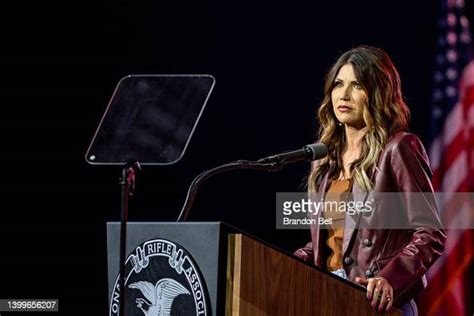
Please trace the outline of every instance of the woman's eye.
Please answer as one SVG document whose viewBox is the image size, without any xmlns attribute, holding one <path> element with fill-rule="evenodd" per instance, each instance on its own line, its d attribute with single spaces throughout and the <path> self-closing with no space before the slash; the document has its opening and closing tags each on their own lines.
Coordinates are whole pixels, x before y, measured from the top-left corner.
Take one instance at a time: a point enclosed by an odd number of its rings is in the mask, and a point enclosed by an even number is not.
<svg viewBox="0 0 474 316">
<path fill-rule="evenodd" d="M 363 88 L 362 87 L 360 84 L 356 83 L 353 84 L 354 88 L 355 88 L 359 90 Z"/>
<path fill-rule="evenodd" d="M 343 85 L 343 83 L 339 81 L 337 81 L 336 83 L 335 81 L 334 87 L 342 87 Z"/>
</svg>

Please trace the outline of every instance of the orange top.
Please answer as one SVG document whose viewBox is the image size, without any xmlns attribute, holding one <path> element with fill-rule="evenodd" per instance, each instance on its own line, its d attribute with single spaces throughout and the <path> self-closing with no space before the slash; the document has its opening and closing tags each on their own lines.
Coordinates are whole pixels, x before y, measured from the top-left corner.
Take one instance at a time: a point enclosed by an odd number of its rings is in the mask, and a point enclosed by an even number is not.
<svg viewBox="0 0 474 316">
<path fill-rule="evenodd" d="M 343 268 L 342 259 L 342 247 L 344 231 L 345 212 L 343 208 L 343 204 L 338 203 L 341 201 L 345 201 L 347 196 L 345 193 L 351 192 L 352 187 L 352 183 L 350 179 L 346 179 L 342 180 L 336 180 L 332 181 L 326 196 L 325 205 L 326 207 L 323 213 L 323 217 L 327 219 L 332 219 L 332 224 L 327 225 L 328 231 L 328 238 L 326 243 L 331 252 L 327 260 L 327 269 L 330 271 L 334 271 Z M 336 203 L 328 204 L 326 202 L 338 202 Z"/>
</svg>

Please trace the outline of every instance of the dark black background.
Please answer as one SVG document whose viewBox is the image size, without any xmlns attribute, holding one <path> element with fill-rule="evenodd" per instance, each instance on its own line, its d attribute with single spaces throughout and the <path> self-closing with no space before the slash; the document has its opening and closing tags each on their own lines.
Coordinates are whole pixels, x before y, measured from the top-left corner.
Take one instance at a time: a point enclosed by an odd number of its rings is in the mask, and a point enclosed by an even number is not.
<svg viewBox="0 0 474 316">
<path fill-rule="evenodd" d="M 15 2 L 4 5 L 0 13 L 0 130 L 1 155 L 0 298 L 59 298 L 62 315 L 104 315 L 107 311 L 107 295 L 105 222 L 119 219 L 119 170 L 111 167 L 88 166 L 83 157 L 117 82 L 126 74 L 212 74 L 216 79 L 216 85 L 184 158 L 172 167 L 146 167 L 139 177 L 138 192 L 131 205 L 130 219 L 152 221 L 175 220 L 189 184 L 200 171 L 237 159 L 255 159 L 289 149 L 296 149 L 314 140 L 316 128 L 315 111 L 321 98 L 324 74 L 341 52 L 360 44 L 379 46 L 389 53 L 400 71 L 405 95 L 412 111 L 411 130 L 426 141 L 439 7 L 428 1 L 226 1 L 114 1 Z M 275 231 L 275 192 L 301 191 L 309 165 L 293 165 L 278 174 L 245 171 L 223 174 L 210 180 L 202 187 L 191 216 L 192 220 L 225 220 L 290 252 L 310 239 L 308 231 Z M 472 22 L 473 4 L 468 2 L 468 11 Z"/>
</svg>

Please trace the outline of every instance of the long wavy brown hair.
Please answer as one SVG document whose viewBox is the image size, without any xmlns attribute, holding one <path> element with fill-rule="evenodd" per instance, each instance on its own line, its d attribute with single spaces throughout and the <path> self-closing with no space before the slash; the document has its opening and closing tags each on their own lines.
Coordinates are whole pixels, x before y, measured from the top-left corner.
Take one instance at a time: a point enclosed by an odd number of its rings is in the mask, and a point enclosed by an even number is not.
<svg viewBox="0 0 474 316">
<path fill-rule="evenodd" d="M 348 64 L 352 65 L 357 79 L 368 96 L 368 101 L 363 112 L 363 120 L 368 129 L 367 133 L 363 138 L 360 158 L 354 161 L 350 167 L 351 174 L 355 182 L 362 188 L 368 191 L 374 187 L 369 175 L 371 168 L 376 164 L 379 154 L 391 136 L 398 132 L 407 130 L 410 112 L 403 98 L 399 74 L 389 56 L 381 49 L 368 46 L 360 46 L 343 53 L 332 67 L 325 78 L 324 97 L 317 114 L 319 119 L 319 141 L 327 145 L 329 153 L 327 157 L 317 162 L 314 166 L 308 178 L 308 190 L 314 193 L 317 189 L 317 181 L 329 172 L 329 179 L 333 180 L 338 178 L 343 167 L 342 155 L 346 147 L 344 127 L 340 125 L 333 111 L 333 105 L 331 99 L 331 93 L 334 87 L 337 74 L 342 66 Z"/>
</svg>

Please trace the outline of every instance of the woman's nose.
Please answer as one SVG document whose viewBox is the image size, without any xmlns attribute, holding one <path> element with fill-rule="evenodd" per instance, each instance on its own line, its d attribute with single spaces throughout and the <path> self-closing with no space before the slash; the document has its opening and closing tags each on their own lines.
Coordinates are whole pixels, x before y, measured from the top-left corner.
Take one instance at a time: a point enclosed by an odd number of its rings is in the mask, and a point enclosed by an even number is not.
<svg viewBox="0 0 474 316">
<path fill-rule="evenodd" d="M 340 92 L 342 92 L 341 96 L 341 100 L 350 100 L 350 95 L 349 88 L 345 88 L 345 89 Z"/>
</svg>

